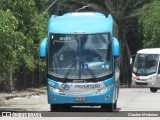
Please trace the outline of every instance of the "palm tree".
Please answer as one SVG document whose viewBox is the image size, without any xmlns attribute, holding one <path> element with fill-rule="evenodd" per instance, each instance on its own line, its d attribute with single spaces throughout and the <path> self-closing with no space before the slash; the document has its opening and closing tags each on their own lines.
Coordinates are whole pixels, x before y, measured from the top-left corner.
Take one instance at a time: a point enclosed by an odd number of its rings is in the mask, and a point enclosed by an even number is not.
<svg viewBox="0 0 160 120">
<path fill-rule="evenodd" d="M 135 30 L 135 26 L 131 25 L 134 22 L 138 22 L 137 19 L 138 16 L 135 16 L 134 13 L 136 13 L 139 8 L 140 8 L 146 3 L 150 2 L 152 0 L 107 0 L 101 1 L 103 0 L 97 0 L 93 2 L 94 1 L 90 0 L 91 3 L 93 7 L 102 12 L 105 14 L 109 14 L 108 13 L 112 14 L 112 15 L 118 26 L 119 35 L 118 37 L 120 41 L 121 48 L 121 52 L 120 61 L 121 62 L 120 66 L 121 72 L 120 77 L 121 83 L 126 82 L 124 83 L 128 83 L 128 87 L 130 87 L 131 81 L 131 69 L 129 61 L 131 56 L 130 54 L 131 52 L 128 43 L 128 39 L 131 39 L 129 38 L 128 38 L 127 34 L 129 30 L 134 28 Z M 137 32 L 138 31 L 138 27 L 137 26 L 136 30 L 137 28 Z"/>
</svg>

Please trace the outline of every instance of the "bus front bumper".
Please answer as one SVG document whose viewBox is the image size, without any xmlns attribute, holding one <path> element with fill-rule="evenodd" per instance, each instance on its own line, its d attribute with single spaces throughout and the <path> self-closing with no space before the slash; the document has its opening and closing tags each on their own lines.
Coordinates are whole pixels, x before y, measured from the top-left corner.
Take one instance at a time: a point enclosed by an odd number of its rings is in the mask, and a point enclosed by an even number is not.
<svg viewBox="0 0 160 120">
<path fill-rule="evenodd" d="M 114 90 L 113 88 L 108 91 L 104 93 L 100 94 L 84 95 L 70 95 L 56 94 L 51 91 L 48 90 L 48 103 L 51 104 L 76 104 L 74 105 L 79 104 L 102 104 L 113 103 L 113 94 Z"/>
<path fill-rule="evenodd" d="M 141 86 L 150 88 L 153 87 L 160 87 L 160 82 L 157 81 L 152 79 L 143 80 L 139 79 L 141 80 L 133 79 L 132 80 L 132 86 Z"/>
</svg>

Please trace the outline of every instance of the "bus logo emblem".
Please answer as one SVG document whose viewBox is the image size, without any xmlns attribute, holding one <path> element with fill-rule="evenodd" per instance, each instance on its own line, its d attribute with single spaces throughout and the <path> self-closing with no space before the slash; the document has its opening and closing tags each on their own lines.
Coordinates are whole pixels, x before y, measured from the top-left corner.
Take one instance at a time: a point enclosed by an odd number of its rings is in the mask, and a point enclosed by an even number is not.
<svg viewBox="0 0 160 120">
<path fill-rule="evenodd" d="M 61 87 L 63 90 L 69 90 L 70 86 L 67 84 L 62 84 Z"/>
</svg>

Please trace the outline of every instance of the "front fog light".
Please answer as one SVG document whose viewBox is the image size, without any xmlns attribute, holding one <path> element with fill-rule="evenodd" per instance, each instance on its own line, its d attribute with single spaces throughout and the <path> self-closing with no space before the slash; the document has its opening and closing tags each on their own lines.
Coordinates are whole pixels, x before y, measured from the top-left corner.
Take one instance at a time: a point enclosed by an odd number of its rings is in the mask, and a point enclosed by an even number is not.
<svg viewBox="0 0 160 120">
<path fill-rule="evenodd" d="M 56 100 L 56 97 L 54 96 L 50 96 L 51 100 Z"/>
<path fill-rule="evenodd" d="M 113 88 L 113 84 L 110 85 L 97 90 L 97 94 L 101 94 L 108 91 L 112 88 Z"/>
<path fill-rule="evenodd" d="M 106 96 L 105 97 L 106 100 L 110 98 L 110 95 L 108 95 Z"/>
<path fill-rule="evenodd" d="M 49 90 L 55 93 L 59 94 L 63 94 L 63 91 L 60 90 L 56 88 L 49 86 L 48 85 Z"/>
<path fill-rule="evenodd" d="M 151 80 L 155 80 L 157 78 L 155 76 L 150 78 Z"/>
</svg>

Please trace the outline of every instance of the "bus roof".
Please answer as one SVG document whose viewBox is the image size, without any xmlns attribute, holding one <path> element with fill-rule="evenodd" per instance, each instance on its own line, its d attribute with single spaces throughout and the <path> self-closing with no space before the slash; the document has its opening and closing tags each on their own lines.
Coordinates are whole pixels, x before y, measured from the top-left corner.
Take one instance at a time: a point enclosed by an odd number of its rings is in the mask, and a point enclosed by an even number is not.
<svg viewBox="0 0 160 120">
<path fill-rule="evenodd" d="M 142 49 L 137 52 L 139 54 L 160 54 L 160 48 L 150 48 L 146 49 Z"/>
<path fill-rule="evenodd" d="M 107 15 L 109 16 L 107 17 L 100 13 L 94 12 L 77 12 L 73 13 L 69 13 L 65 14 L 62 16 L 54 16 L 53 14 L 49 21 L 48 29 L 48 33 L 59 33 L 70 34 L 81 33 L 85 34 L 94 33 L 98 33 L 111 32 L 112 34 L 113 23 L 113 19 L 111 15 Z"/>
</svg>

